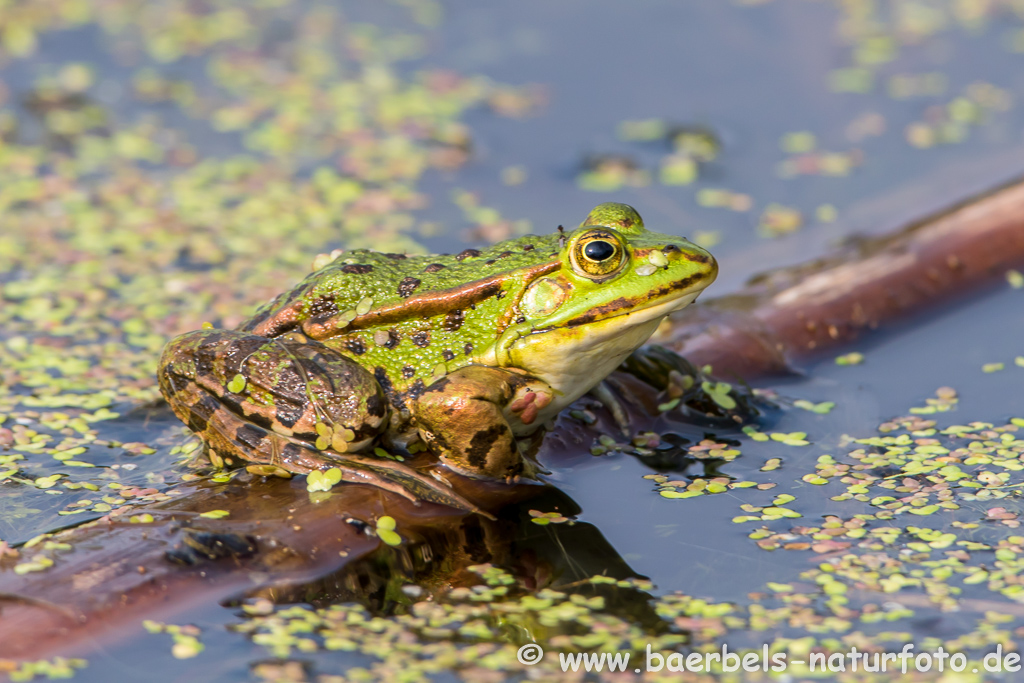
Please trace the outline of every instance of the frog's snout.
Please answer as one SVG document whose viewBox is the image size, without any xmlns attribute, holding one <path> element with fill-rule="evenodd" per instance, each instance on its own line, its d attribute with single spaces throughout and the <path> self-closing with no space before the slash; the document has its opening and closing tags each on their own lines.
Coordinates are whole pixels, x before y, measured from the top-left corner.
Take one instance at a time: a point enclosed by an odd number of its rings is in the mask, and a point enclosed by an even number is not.
<svg viewBox="0 0 1024 683">
<path fill-rule="evenodd" d="M 683 244 L 673 243 L 666 244 L 661 250 L 666 262 L 688 267 L 694 272 L 699 274 L 705 285 L 710 285 L 718 276 L 718 263 L 712 254 L 706 250 L 685 240 Z"/>
<path fill-rule="evenodd" d="M 712 284 L 717 277 L 719 271 L 719 267 L 717 261 L 711 253 L 698 247 L 705 260 L 701 261 L 705 268 L 706 278 L 705 286 Z"/>
</svg>

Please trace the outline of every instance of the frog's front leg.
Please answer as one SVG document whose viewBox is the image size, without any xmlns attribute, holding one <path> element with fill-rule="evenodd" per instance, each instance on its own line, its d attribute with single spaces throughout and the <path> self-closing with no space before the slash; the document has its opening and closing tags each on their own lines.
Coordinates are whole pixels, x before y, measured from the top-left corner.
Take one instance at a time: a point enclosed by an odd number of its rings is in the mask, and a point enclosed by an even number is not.
<svg viewBox="0 0 1024 683">
<path fill-rule="evenodd" d="M 378 383 L 364 368 L 324 345 L 297 334 L 273 338 L 226 330 L 201 330 L 177 337 L 165 348 L 158 371 L 161 390 L 177 416 L 195 432 L 222 458 L 270 464 L 299 474 L 328 466 L 328 452 L 349 453 L 364 449 L 386 426 L 388 406 Z"/>
<path fill-rule="evenodd" d="M 516 435 L 536 431 L 535 419 L 539 410 L 551 402 L 553 390 L 544 383 L 507 370 L 482 366 L 467 366 L 436 380 L 420 396 L 413 407 L 413 416 L 420 435 L 449 467 L 465 474 L 511 480 L 523 475 L 534 476 L 536 468 L 522 456 L 516 442 Z"/>
</svg>

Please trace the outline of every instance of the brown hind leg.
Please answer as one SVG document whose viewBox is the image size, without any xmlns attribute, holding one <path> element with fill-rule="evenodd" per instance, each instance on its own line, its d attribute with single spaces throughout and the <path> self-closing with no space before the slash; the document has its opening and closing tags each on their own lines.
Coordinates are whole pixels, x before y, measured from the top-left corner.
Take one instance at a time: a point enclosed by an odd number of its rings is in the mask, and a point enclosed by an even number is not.
<svg viewBox="0 0 1024 683">
<path fill-rule="evenodd" d="M 397 461 L 353 453 L 371 446 L 374 437 L 386 428 L 388 410 L 377 381 L 359 365 L 319 343 L 294 334 L 276 340 L 232 331 L 205 330 L 182 335 L 168 345 L 159 364 L 160 388 L 178 417 L 206 442 L 211 450 L 229 466 L 237 460 L 272 466 L 296 473 L 339 468 L 343 481 L 367 484 L 394 492 L 416 502 L 425 500 L 491 517 L 465 498 L 431 478 Z"/>
<path fill-rule="evenodd" d="M 323 452 L 347 453 L 362 450 L 385 428 L 389 409 L 377 381 L 367 371 L 351 360 L 321 344 L 297 334 L 272 339 L 235 331 L 201 330 L 177 337 L 165 348 L 159 367 L 160 388 L 177 416 L 225 460 L 239 460 L 272 465 L 300 473 L 322 468 Z"/>
</svg>

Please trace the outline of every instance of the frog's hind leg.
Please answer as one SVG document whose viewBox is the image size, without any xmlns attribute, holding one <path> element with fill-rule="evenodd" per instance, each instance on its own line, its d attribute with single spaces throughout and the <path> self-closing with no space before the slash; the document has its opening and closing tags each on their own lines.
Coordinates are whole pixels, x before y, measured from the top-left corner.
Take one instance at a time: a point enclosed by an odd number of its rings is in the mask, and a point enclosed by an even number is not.
<svg viewBox="0 0 1024 683">
<path fill-rule="evenodd" d="M 177 415 L 221 457 L 274 465 L 298 474 L 319 468 L 320 451 L 353 452 L 366 448 L 385 427 L 389 408 L 377 381 L 359 365 L 322 344 L 298 335 L 272 339 L 234 331 L 202 330 L 175 338 L 164 352 L 159 369 L 160 388 Z"/>
<path fill-rule="evenodd" d="M 164 353 L 158 370 L 161 389 L 178 417 L 202 438 L 229 466 L 238 460 L 270 465 L 298 474 L 338 467 L 345 481 L 373 485 L 399 494 L 415 502 L 425 500 L 491 517 L 468 500 L 438 482 L 401 463 L 354 454 L 371 443 L 374 437 L 386 427 L 387 407 L 378 382 L 359 365 L 319 343 L 297 335 L 273 339 L 231 331 L 202 331 L 187 334 L 172 341 Z"/>
</svg>

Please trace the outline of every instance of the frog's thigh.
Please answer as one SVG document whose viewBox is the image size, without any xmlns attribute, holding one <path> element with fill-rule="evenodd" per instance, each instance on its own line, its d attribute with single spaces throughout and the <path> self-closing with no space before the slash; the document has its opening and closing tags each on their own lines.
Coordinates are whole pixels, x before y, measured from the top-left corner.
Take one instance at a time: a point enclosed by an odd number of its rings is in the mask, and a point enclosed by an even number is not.
<svg viewBox="0 0 1024 683">
<path fill-rule="evenodd" d="M 515 477 L 523 472 L 524 465 L 511 427 L 502 412 L 523 388 L 524 377 L 499 369 L 480 366 L 468 366 L 447 375 L 431 384 L 417 400 L 413 412 L 421 436 L 436 451 L 443 462 L 457 471 L 498 478 Z"/>
<path fill-rule="evenodd" d="M 166 348 L 159 364 L 160 388 L 177 415 L 223 457 L 233 455 L 245 460 L 276 464 L 292 471 L 307 471 L 317 459 L 317 450 L 356 451 L 370 444 L 386 425 L 387 405 L 378 383 L 363 367 L 323 345 L 297 335 L 273 339 L 234 331 L 202 330 L 177 337 Z"/>
</svg>

